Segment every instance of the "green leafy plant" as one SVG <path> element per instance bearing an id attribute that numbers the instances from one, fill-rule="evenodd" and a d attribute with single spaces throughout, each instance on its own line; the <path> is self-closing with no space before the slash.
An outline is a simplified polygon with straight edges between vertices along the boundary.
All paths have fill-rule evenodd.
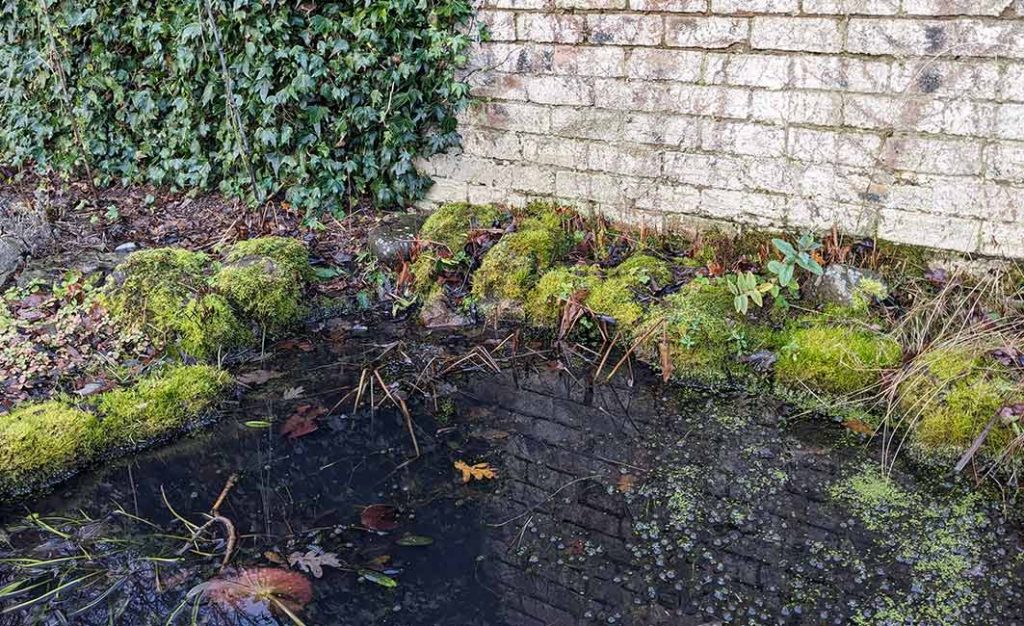
<path id="1" fill-rule="evenodd" d="M 466 27 L 474 12 L 470 0 L 360 0 L 356 2 L 299 3 L 276 0 L 167 0 L 162 2 L 41 0 L 7 0 L 0 7 L 5 27 L 0 37 L 0 160 L 4 165 L 84 175 L 97 184 L 150 183 L 178 188 L 213 189 L 257 202 L 283 191 L 288 202 L 312 212 L 347 209 L 346 204 L 367 196 L 384 205 L 420 198 L 430 183 L 414 168 L 414 161 L 458 144 L 455 115 L 469 103 L 469 86 L 455 76 L 474 38 Z"/>
<path id="2" fill-rule="evenodd" d="M 796 288 L 795 271 L 798 266 L 814 275 L 821 275 L 824 270 L 811 254 L 822 246 L 809 234 L 805 234 L 798 240 L 796 248 L 785 240 L 776 238 L 772 240 L 773 245 L 783 256 L 782 260 L 772 260 L 767 265 L 768 271 L 775 275 L 780 288 Z"/>
<path id="3" fill-rule="evenodd" d="M 751 302 L 759 308 L 763 306 L 763 298 L 766 293 L 778 294 L 778 286 L 772 281 L 761 282 L 757 276 L 750 271 L 727 275 L 726 280 L 729 291 L 734 297 L 734 306 L 737 312 L 746 315 Z"/>

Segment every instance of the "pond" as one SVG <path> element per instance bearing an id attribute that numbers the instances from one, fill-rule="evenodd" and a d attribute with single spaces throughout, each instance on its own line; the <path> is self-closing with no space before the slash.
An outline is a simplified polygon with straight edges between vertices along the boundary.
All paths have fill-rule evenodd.
<path id="1" fill-rule="evenodd" d="M 2 512 L 5 533 L 0 585 L 12 585 L 0 624 L 377 624 L 416 625 L 671 624 L 1024 623 L 1024 552 L 1020 522 L 991 497 L 982 497 L 934 471 L 898 463 L 891 480 L 880 475 L 875 447 L 823 417 L 807 414 L 767 394 L 667 385 L 645 367 L 628 362 L 608 381 L 614 361 L 580 347 L 523 341 L 497 330 L 433 335 L 397 324 L 365 328 L 334 319 L 306 338 L 277 345 L 264 361 L 240 369 L 249 387 L 214 424 L 176 443 L 83 473 L 44 497 L 7 505 Z"/>

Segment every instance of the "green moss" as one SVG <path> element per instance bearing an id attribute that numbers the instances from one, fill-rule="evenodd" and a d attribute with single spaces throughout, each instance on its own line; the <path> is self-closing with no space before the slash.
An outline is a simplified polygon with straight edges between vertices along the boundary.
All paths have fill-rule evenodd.
<path id="1" fill-rule="evenodd" d="M 213 406 L 232 380 L 226 371 L 207 365 L 174 365 L 140 381 L 132 387 L 103 393 L 97 398 L 97 408 L 103 419 L 102 423 L 104 438 L 112 444 L 124 442 L 134 444 L 166 435 L 179 429 Z"/>
<path id="2" fill-rule="evenodd" d="M 672 277 L 671 269 L 665 261 L 644 253 L 636 253 L 609 272 L 609 278 L 626 278 L 631 279 L 638 283 L 646 283 L 653 281 L 662 284 L 669 282 Z"/>
<path id="3" fill-rule="evenodd" d="M 176 340 L 180 326 L 180 313 L 194 296 L 209 289 L 207 273 L 210 267 L 210 260 L 207 255 L 174 248 L 160 248 L 136 252 L 130 255 L 119 268 L 115 276 L 119 278 L 109 288 L 107 294 L 107 307 L 112 316 L 120 323 L 132 328 L 141 328 L 152 338 L 169 342 Z"/>
<path id="4" fill-rule="evenodd" d="M 852 295 L 852 301 L 851 308 L 854 313 L 861 314 L 866 313 L 874 302 L 885 300 L 889 295 L 888 290 L 882 282 L 868 278 L 863 278 L 858 284 Z"/>
<path id="5" fill-rule="evenodd" d="M 997 364 L 977 355 L 977 350 L 959 347 L 931 349 L 916 358 L 898 387 L 901 409 L 914 426 L 913 439 L 921 451 L 941 456 L 958 456 L 968 448 L 993 416 L 1006 405 L 1024 402 L 1024 389 Z M 1013 432 L 1001 424 L 997 424 L 990 433 L 983 451 L 997 452 L 1010 441 Z"/>
<path id="6" fill-rule="evenodd" d="M 217 356 L 223 350 L 246 345 L 253 340 L 252 333 L 238 318 L 225 298 L 216 294 L 209 294 L 189 301 L 182 312 L 178 327 L 179 333 L 179 345 L 185 353 L 201 359 L 209 359 Z"/>
<path id="7" fill-rule="evenodd" d="M 866 392 L 878 386 L 883 369 L 898 366 L 901 358 L 901 349 L 898 343 L 887 336 L 862 329 L 835 325 L 821 325 L 816 324 L 809 327 L 792 329 L 783 336 L 779 360 L 775 366 L 778 382 L 794 385 L 805 385 L 815 390 L 842 395 Z"/>
<path id="8" fill-rule="evenodd" d="M 293 326 L 301 320 L 306 311 L 302 303 L 303 284 L 287 266 L 281 266 L 268 257 L 251 256 L 243 258 L 234 264 L 221 267 L 214 279 L 214 284 L 218 292 L 222 294 L 235 309 L 271 333 L 279 332 Z"/>
<path id="9" fill-rule="evenodd" d="M 292 273 L 303 281 L 311 281 L 314 277 L 314 273 L 309 261 L 309 253 L 307 247 L 299 240 L 288 237 L 275 237 L 271 236 L 251 239 L 238 242 L 227 251 L 225 258 L 228 263 L 236 263 L 247 257 L 266 257 L 270 259 L 281 269 Z"/>
<path id="10" fill-rule="evenodd" d="M 52 479 L 71 466 L 79 464 L 95 456 L 100 443 L 99 424 L 96 417 L 65 402 L 54 400 L 45 402 L 22 405 L 6 415 L 0 415 L 0 476 L 5 487 L 25 487 L 16 483 L 29 479 Z"/>
<path id="11" fill-rule="evenodd" d="M 541 275 L 561 256 L 567 251 L 569 239 L 562 227 L 560 215 L 554 209 L 536 210 L 517 224 L 517 230 L 501 238 L 485 256 L 480 266 L 473 276 L 473 295 L 481 300 L 490 299 L 505 303 L 523 303 Z"/>
<path id="12" fill-rule="evenodd" d="M 501 212 L 493 206 L 487 205 L 473 205 L 462 203 L 454 203 L 441 206 L 428 217 L 421 228 L 419 234 L 419 239 L 426 243 L 443 245 L 448 248 L 454 255 L 463 249 L 467 241 L 469 231 L 475 228 L 488 228 L 501 218 Z"/>
<path id="13" fill-rule="evenodd" d="M 644 314 L 644 310 L 638 302 L 635 292 L 636 285 L 634 277 L 609 278 L 598 283 L 593 287 L 586 301 L 586 306 L 598 314 L 613 319 L 620 328 L 629 327 L 636 323 Z"/>
<path id="14" fill-rule="evenodd" d="M 563 304 L 573 294 L 582 290 L 589 291 L 598 280 L 596 267 L 561 267 L 550 270 L 543 275 L 527 297 L 524 308 L 532 323 L 536 325 L 549 327 L 558 324 L 561 315 Z"/>
<path id="15" fill-rule="evenodd" d="M 649 329 L 650 325 L 665 322 L 670 356 L 676 372 L 684 376 L 708 380 L 720 379 L 732 369 L 735 352 L 741 347 L 756 349 L 757 345 L 740 345 L 747 340 L 758 345 L 753 326 L 735 312 L 732 297 L 724 281 L 697 278 L 666 299 L 661 306 L 651 311 L 637 331 L 638 335 Z M 655 333 L 648 341 L 650 347 L 657 348 L 662 338 L 660 333 Z M 652 362 L 659 362 L 655 357 Z"/>

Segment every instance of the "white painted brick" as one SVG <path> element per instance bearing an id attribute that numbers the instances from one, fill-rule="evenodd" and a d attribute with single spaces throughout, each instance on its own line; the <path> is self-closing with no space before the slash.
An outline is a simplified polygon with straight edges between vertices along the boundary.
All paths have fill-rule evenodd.
<path id="1" fill-rule="evenodd" d="M 672 80 L 684 82 L 696 82 L 700 79 L 703 57 L 703 53 L 680 50 L 674 50 L 647 48 L 636 48 L 631 51 L 626 62 L 626 73 L 628 77 L 650 80 Z"/>
<path id="2" fill-rule="evenodd" d="M 800 7 L 800 0 L 711 0 L 711 12 L 719 14 L 748 13 L 752 12 L 759 13 L 796 13 Z"/>
<path id="3" fill-rule="evenodd" d="M 758 121 L 782 123 L 829 125 L 838 125 L 842 118 L 842 97 L 838 94 L 825 92 L 788 90 L 784 91 L 758 91 L 753 92 L 751 110 L 751 118 Z"/>
<path id="4" fill-rule="evenodd" d="M 845 234 L 853 236 L 875 235 L 878 218 L 878 209 L 868 205 L 838 202 L 820 199 L 793 197 L 789 201 L 786 214 L 786 227 L 800 232 L 809 229 L 823 234 L 835 227 Z"/>
<path id="5" fill-rule="evenodd" d="M 995 131 L 995 136 L 1004 139 L 1011 139 L 1024 140 L 1024 104 L 1006 104 L 999 106 Z"/>
<path id="6" fill-rule="evenodd" d="M 802 17 L 758 16 L 753 19 L 751 31 L 751 47 L 759 49 L 819 52 L 839 52 L 842 48 L 842 37 L 839 20 L 830 18 Z"/>
<path id="7" fill-rule="evenodd" d="M 807 14 L 848 15 L 897 15 L 900 10 L 900 0 L 803 0 L 803 12 Z"/>
<path id="8" fill-rule="evenodd" d="M 1021 235 L 1020 225 L 1016 223 L 996 223 L 990 222 L 982 224 L 980 236 L 980 245 L 978 250 L 981 254 L 1014 258 L 1024 258 L 1024 239 Z"/>
<path id="9" fill-rule="evenodd" d="M 882 208 L 879 213 L 879 235 L 891 241 L 920 246 L 953 249 L 970 252 L 977 250 L 979 241 L 979 221 L 954 218 L 949 216 L 888 209 Z"/>
<path id="10" fill-rule="evenodd" d="M 742 122 L 706 122 L 701 129 L 701 148 L 707 151 L 720 151 L 734 154 L 760 156 L 780 156 L 785 153 L 786 131 L 782 128 Z"/>
<path id="11" fill-rule="evenodd" d="M 578 9 L 601 10 L 619 10 L 627 8 L 627 0 L 554 0 L 555 9 Z"/>
<path id="12" fill-rule="evenodd" d="M 714 81 L 736 86 L 754 86 L 775 89 L 782 89 L 790 83 L 790 67 L 792 63 L 792 58 L 787 56 L 751 54 L 726 54 L 727 59 L 724 70 L 719 77 L 720 81 Z"/>
<path id="13" fill-rule="evenodd" d="M 892 92 L 902 94 L 907 93 L 949 98 L 995 99 L 998 95 L 1001 81 L 1001 74 L 999 66 L 990 62 L 952 62 L 937 60 L 933 58 L 908 60 L 894 65 L 889 88 Z"/>
<path id="14" fill-rule="evenodd" d="M 597 44 L 628 45 L 661 45 L 664 33 L 663 18 L 659 15 L 629 14 L 588 14 L 586 20 L 588 31 L 588 41 Z"/>
<path id="15" fill-rule="evenodd" d="M 1016 183 L 1024 183 L 1024 143 L 1018 142 L 995 142 L 987 147 L 985 154 L 986 172 L 988 177 L 1000 180 L 1010 181 Z"/>
<path id="16" fill-rule="evenodd" d="M 908 14 L 928 16 L 957 15 L 961 16 L 972 15 L 984 15 L 997 16 L 1001 14 L 1013 4 L 1014 0 L 903 0 L 903 11 Z"/>
<path id="17" fill-rule="evenodd" d="M 1001 82 L 1001 92 L 1000 97 L 1005 100 L 1020 102 L 1024 102 L 1024 63 L 1015 63 L 1007 66 L 1005 75 Z"/>
<path id="18" fill-rule="evenodd" d="M 872 134 L 856 132 L 839 132 L 828 130 L 801 128 L 790 128 L 787 147 L 788 156 L 805 162 L 826 164 L 833 163 L 845 165 L 869 167 L 877 165 L 877 160 L 882 143 L 881 136 Z"/>
<path id="19" fill-rule="evenodd" d="M 495 98 L 507 100 L 527 100 L 528 96 L 524 78 L 518 75 L 495 72 L 482 72 L 474 73 L 469 81 L 471 88 L 471 95 L 481 98 Z"/>
<path id="20" fill-rule="evenodd" d="M 1024 58 L 1024 27 L 1019 20 L 998 21 L 970 19 L 946 20 L 870 19 L 854 18 L 848 23 L 846 50 L 850 52 L 876 55 L 885 54 L 900 56 L 933 56 L 951 54 L 966 56 Z"/>
<path id="21" fill-rule="evenodd" d="M 527 203 L 526 196 L 512 191 L 505 187 L 491 187 L 479 185 L 467 185 L 468 198 L 468 202 L 472 204 L 496 204 L 512 206 L 523 206 Z"/>
<path id="22" fill-rule="evenodd" d="M 657 184 L 654 195 L 644 197 L 637 200 L 636 204 L 637 208 L 659 211 L 665 211 L 675 213 L 693 213 L 699 210 L 701 197 L 700 190 L 691 186 L 667 184 Z"/>
<path id="23" fill-rule="evenodd" d="M 521 157 L 521 148 L 518 136 L 514 132 L 470 127 L 462 129 L 462 146 L 465 153 L 472 156 L 500 159 L 517 160 Z"/>
<path id="24" fill-rule="evenodd" d="M 656 11 L 690 13 L 702 13 L 706 11 L 708 7 L 708 0 L 630 0 L 630 8 L 634 10 L 643 11 Z"/>
<path id="25" fill-rule="evenodd" d="M 586 169 L 588 161 L 590 144 L 584 141 L 544 135 L 523 135 L 521 138 L 523 159 L 529 162 L 575 169 Z"/>
<path id="26" fill-rule="evenodd" d="M 589 105 L 594 103 L 594 97 L 592 85 L 587 79 L 570 76 L 536 76 L 528 77 L 524 80 L 528 96 L 530 101 L 543 104 L 566 105 Z"/>
<path id="27" fill-rule="evenodd" d="M 673 17 L 665 18 L 665 42 L 668 46 L 705 49 L 726 48 L 737 43 L 745 42 L 749 35 L 750 24 L 748 18 L 708 17 Z"/>
<path id="28" fill-rule="evenodd" d="M 487 27 L 487 30 L 492 41 L 514 41 L 516 38 L 516 24 L 515 13 L 508 11 L 502 11 L 482 10 L 477 12 L 476 19 Z"/>
<path id="29" fill-rule="evenodd" d="M 530 132 L 548 132 L 550 128 L 550 109 L 544 106 L 514 102 L 490 102 L 474 105 L 466 114 L 466 122 L 473 125 L 499 129 L 518 130 L 524 130 Z"/>
<path id="30" fill-rule="evenodd" d="M 749 91 L 745 89 L 672 83 L 637 81 L 599 80 L 595 83 L 595 95 L 597 107 L 633 111 L 663 111 L 694 115 L 722 117 L 745 117 L 749 111 Z"/>
<path id="31" fill-rule="evenodd" d="M 546 58 L 550 59 L 549 64 L 551 73 L 584 76 L 598 76 L 607 77 L 624 76 L 626 51 L 622 48 L 608 46 L 592 47 L 557 45 L 544 53 Z"/>
<path id="32" fill-rule="evenodd" d="M 518 39 L 544 43 L 579 43 L 584 41 L 586 23 L 583 16 L 568 14 L 536 13 L 519 13 L 516 18 Z"/>
<path id="33" fill-rule="evenodd" d="M 889 90 L 890 70 L 891 62 L 842 57 L 813 55 L 815 56 L 798 56 L 793 59 L 791 86 L 799 88 L 877 93 L 884 93 Z"/>
<path id="34" fill-rule="evenodd" d="M 566 137 L 610 141 L 618 141 L 622 136 L 626 117 L 619 111 L 610 111 L 595 109 L 579 109 L 563 107 L 558 107 L 551 110 L 551 132 L 555 135 Z"/>
<path id="35" fill-rule="evenodd" d="M 426 195 L 425 200 L 438 203 L 453 202 L 468 202 L 468 186 L 463 182 L 440 178 L 434 178 L 433 183 Z"/>
<path id="36" fill-rule="evenodd" d="M 644 114 L 638 113 L 629 115 L 625 118 L 621 136 L 622 140 L 634 143 L 652 144 L 680 148 L 698 148 L 700 143 L 700 134 L 699 130 L 700 118 L 687 116 L 662 114 Z"/>
<path id="37" fill-rule="evenodd" d="M 970 140 L 934 139 L 908 135 L 900 135 L 888 138 L 881 154 L 881 162 L 886 165 L 895 169 L 924 173 L 955 175 L 976 175 L 982 173 L 981 142 Z"/>
<path id="38" fill-rule="evenodd" d="M 510 171 L 510 181 L 508 188 L 517 191 L 530 193 L 551 194 L 555 188 L 555 170 L 545 166 L 518 162 L 509 165 Z"/>
<path id="39" fill-rule="evenodd" d="M 784 196 L 725 190 L 706 189 L 701 192 L 700 210 L 702 214 L 762 227 L 780 227 L 784 224 L 787 201 Z"/>
<path id="40" fill-rule="evenodd" d="M 642 177 L 655 178 L 661 175 L 661 168 L 662 150 L 641 146 L 632 146 L 622 143 L 602 143 L 591 146 L 588 159 L 589 169 L 604 172 Z"/>
<path id="41" fill-rule="evenodd" d="M 539 10 L 550 9 L 553 5 L 552 0 L 484 0 L 481 6 L 485 8 L 506 9 L 531 10 Z"/>

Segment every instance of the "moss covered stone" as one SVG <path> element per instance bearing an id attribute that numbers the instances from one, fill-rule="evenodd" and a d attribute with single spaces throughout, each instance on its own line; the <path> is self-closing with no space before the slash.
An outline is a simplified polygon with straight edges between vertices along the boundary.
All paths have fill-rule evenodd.
<path id="1" fill-rule="evenodd" d="M 103 440 L 112 444 L 124 443 L 134 444 L 166 435 L 179 429 L 214 405 L 230 383 L 232 378 L 223 370 L 209 365 L 175 365 L 167 368 L 138 382 L 133 387 L 111 391 L 100 395 L 95 403 L 102 419 Z"/>
<path id="2" fill-rule="evenodd" d="M 453 203 L 441 206 L 429 216 L 420 229 L 419 237 L 425 244 L 442 245 L 448 248 L 451 253 L 455 254 L 462 250 L 468 239 L 469 232 L 475 228 L 489 228 L 501 218 L 501 211 L 490 205 L 473 205 L 462 203 Z"/>
<path id="3" fill-rule="evenodd" d="M 223 266 L 214 277 L 214 286 L 231 304 L 234 309 L 272 334 L 292 327 L 302 319 L 306 312 L 303 302 L 303 285 L 290 270 L 267 257 L 245 257 L 234 264 Z"/>
<path id="4" fill-rule="evenodd" d="M 229 248 L 225 255 L 226 263 L 237 263 L 249 257 L 265 257 L 273 261 L 275 265 L 284 271 L 289 272 L 304 282 L 311 281 L 314 277 L 314 273 L 309 261 L 309 253 L 307 247 L 300 241 L 293 238 L 272 236 L 251 239 L 238 242 Z"/>
<path id="5" fill-rule="evenodd" d="M 0 483 L 6 489 L 12 488 L 14 482 L 29 478 L 47 480 L 57 476 L 68 468 L 94 457 L 101 445 L 102 439 L 98 421 L 95 416 L 68 403 L 56 400 L 20 406 L 6 415 L 0 415 Z"/>
<path id="6" fill-rule="evenodd" d="M 590 290 L 599 280 L 597 268 L 589 266 L 577 266 L 573 267 L 560 267 L 546 271 L 528 295 L 524 306 L 526 314 L 534 325 L 550 327 L 558 324 L 564 303 L 575 293 Z"/>
<path id="7" fill-rule="evenodd" d="M 1024 388 L 998 365 L 976 351 L 965 347 L 943 347 L 927 351 L 913 361 L 898 387 L 901 408 L 913 431 L 913 439 L 921 450 L 942 456 L 958 456 L 966 450 L 989 422 L 1005 405 L 1024 402 Z M 985 450 L 998 453 L 1012 438 L 1012 430 L 997 422 L 986 441 Z"/>
<path id="8" fill-rule="evenodd" d="M 898 343 L 888 336 L 865 329 L 836 325 L 828 325 L 819 321 L 812 321 L 809 327 L 795 327 L 783 336 L 776 372 L 779 382 L 796 386 L 805 386 L 815 390 L 837 395 L 856 394 L 877 389 L 883 370 L 899 365 L 902 351 Z"/>
<path id="9" fill-rule="evenodd" d="M 489 300 L 507 305 L 523 303 L 542 274 L 553 265 L 556 260 L 567 252 L 569 237 L 563 227 L 561 215 L 554 209 L 546 207 L 532 209 L 525 218 L 519 221 L 515 232 L 503 236 L 485 256 L 480 267 L 473 275 L 473 294 L 481 300 Z"/>
<path id="10" fill-rule="evenodd" d="M 201 359 L 210 359 L 218 356 L 222 351 L 249 344 L 253 339 L 252 333 L 238 317 L 226 299 L 218 294 L 210 293 L 189 301 L 182 311 L 178 326 L 179 346 L 185 353 Z"/>
<path id="11" fill-rule="evenodd" d="M 632 255 L 609 272 L 609 278 L 616 278 L 631 279 L 637 283 L 646 283 L 652 281 L 663 284 L 671 280 L 672 274 L 669 264 L 662 260 L 648 254 L 640 252 Z"/>

